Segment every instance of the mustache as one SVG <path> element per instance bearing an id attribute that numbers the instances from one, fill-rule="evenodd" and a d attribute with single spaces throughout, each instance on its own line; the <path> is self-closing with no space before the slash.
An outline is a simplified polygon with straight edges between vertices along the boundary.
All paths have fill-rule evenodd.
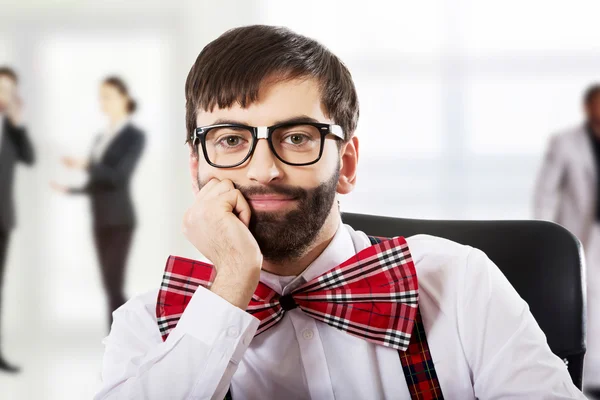
<path id="1" fill-rule="evenodd" d="M 243 195 L 246 198 L 253 195 L 260 195 L 279 194 L 288 197 L 297 199 L 301 199 L 307 197 L 308 191 L 304 188 L 286 185 L 255 186 L 242 186 L 234 183 L 234 187 L 239 190 Z"/>

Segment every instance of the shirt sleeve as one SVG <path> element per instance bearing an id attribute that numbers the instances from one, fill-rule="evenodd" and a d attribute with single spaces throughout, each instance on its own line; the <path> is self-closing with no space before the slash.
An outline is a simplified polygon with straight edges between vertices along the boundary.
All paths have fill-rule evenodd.
<path id="1" fill-rule="evenodd" d="M 483 252 L 473 249 L 469 255 L 464 276 L 457 300 L 457 308 L 459 335 L 471 370 L 475 396 L 482 399 L 585 399 L 582 393 L 574 386 L 565 364 L 551 352 L 545 336 L 531 313 L 527 304 L 518 294 L 498 268 Z"/>
<path id="2" fill-rule="evenodd" d="M 8 133 L 12 139 L 15 147 L 17 151 L 18 160 L 28 165 L 33 165 L 35 161 L 35 155 L 33 147 L 27 133 L 27 129 L 23 126 L 16 126 L 9 122 L 10 130 L 9 128 Z"/>
<path id="3" fill-rule="evenodd" d="M 102 388 L 94 399 L 223 399 L 227 393 L 231 379 L 236 370 L 258 327 L 259 320 L 206 289 L 201 287 L 196 291 L 176 327 L 163 343 L 154 314 L 155 304 L 148 305 L 138 299 L 132 300 L 114 313 L 114 321 L 109 335 L 105 340 L 105 349 L 102 372 Z"/>

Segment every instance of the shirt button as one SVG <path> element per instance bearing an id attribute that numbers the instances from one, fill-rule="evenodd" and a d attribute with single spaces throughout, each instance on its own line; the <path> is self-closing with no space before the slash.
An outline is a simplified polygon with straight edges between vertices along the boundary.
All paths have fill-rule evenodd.
<path id="1" fill-rule="evenodd" d="M 227 331 L 227 336 L 233 338 L 237 338 L 239 335 L 239 330 L 235 327 L 229 327 Z"/>
<path id="2" fill-rule="evenodd" d="M 313 338 L 314 334 L 312 330 L 308 329 L 307 329 L 302 332 L 303 339 L 309 340 Z"/>

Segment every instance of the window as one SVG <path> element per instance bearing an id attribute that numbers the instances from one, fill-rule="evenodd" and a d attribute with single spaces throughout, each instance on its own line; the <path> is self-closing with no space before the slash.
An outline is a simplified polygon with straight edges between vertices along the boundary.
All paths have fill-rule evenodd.
<path id="1" fill-rule="evenodd" d="M 526 2 L 511 0 L 495 4 L 473 0 L 408 1 L 356 3 L 304 3 L 300 8 L 289 3 L 263 0 L 264 23 L 286 26 L 319 40 L 341 57 L 353 73 L 361 105 L 361 117 L 357 132 L 361 141 L 361 157 L 358 187 L 342 201 L 342 210 L 378 214 L 433 218 L 528 218 L 537 168 L 550 134 L 581 122 L 581 94 L 592 81 L 600 81 L 600 46 L 596 26 L 600 3 L 590 0 L 574 3 L 550 3 L 540 0 Z M 388 145 L 397 138 L 396 146 Z"/>

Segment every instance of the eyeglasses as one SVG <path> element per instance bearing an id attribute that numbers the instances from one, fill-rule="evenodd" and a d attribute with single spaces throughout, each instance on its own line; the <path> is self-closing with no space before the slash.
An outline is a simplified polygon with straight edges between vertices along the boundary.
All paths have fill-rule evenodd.
<path id="1" fill-rule="evenodd" d="M 319 161 L 322 155 L 326 136 L 330 134 L 336 139 L 343 140 L 344 136 L 342 128 L 338 125 L 307 122 L 294 122 L 265 127 L 255 127 L 238 124 L 217 124 L 197 128 L 191 137 L 194 147 L 201 143 L 205 159 L 211 166 L 219 168 L 233 168 L 245 163 L 253 154 L 259 139 L 266 139 L 273 154 L 285 164 L 296 166 L 304 166 L 313 164 Z"/>

